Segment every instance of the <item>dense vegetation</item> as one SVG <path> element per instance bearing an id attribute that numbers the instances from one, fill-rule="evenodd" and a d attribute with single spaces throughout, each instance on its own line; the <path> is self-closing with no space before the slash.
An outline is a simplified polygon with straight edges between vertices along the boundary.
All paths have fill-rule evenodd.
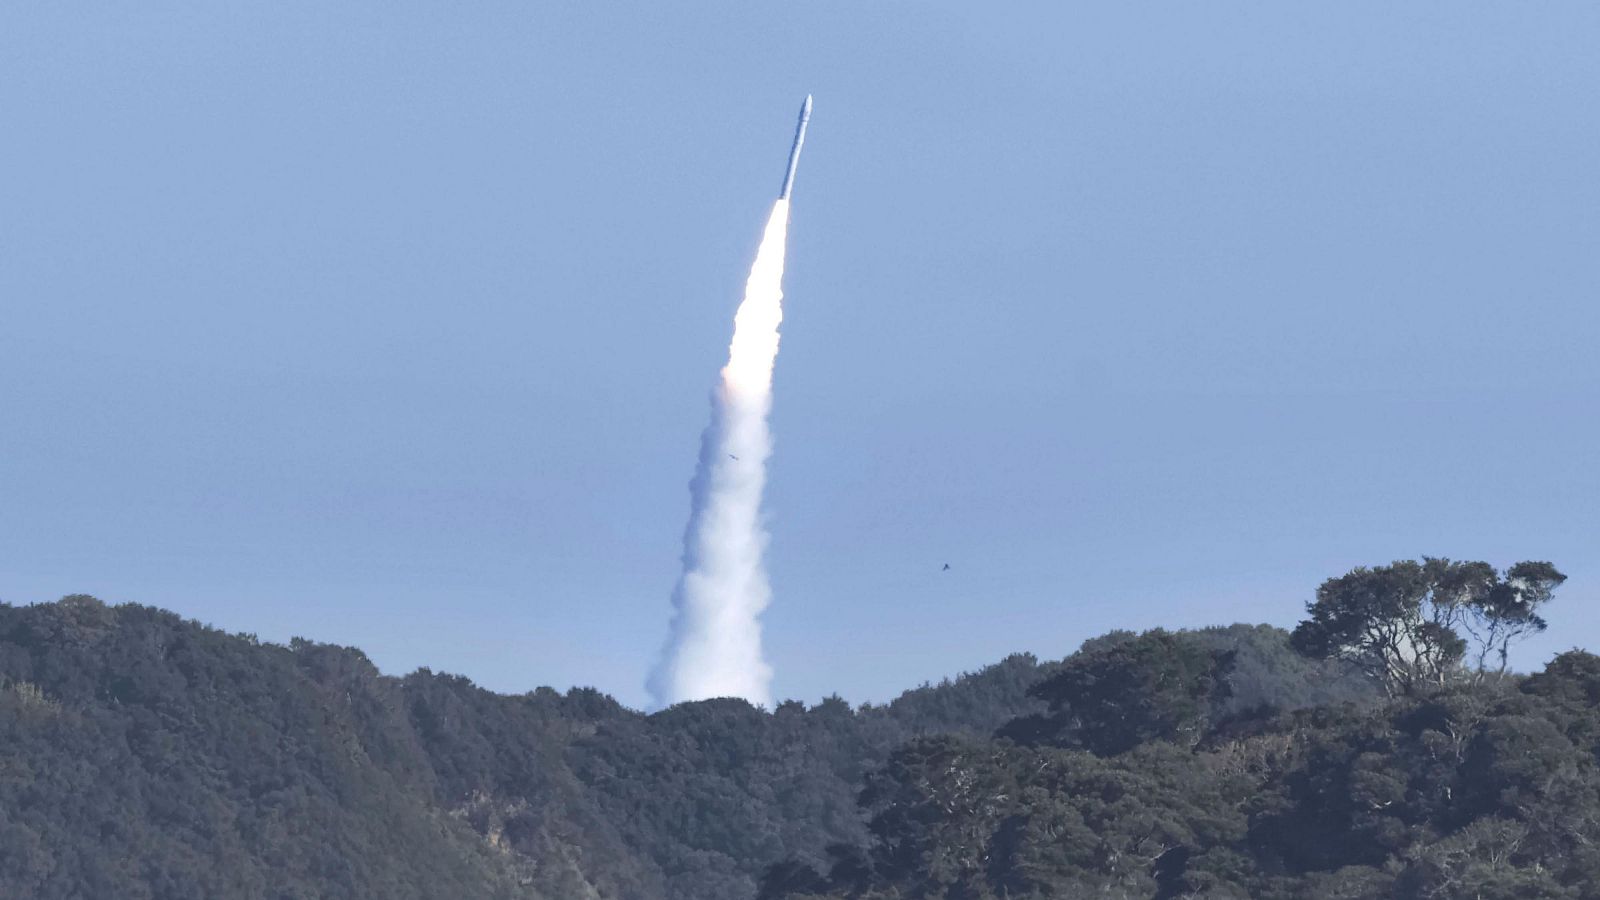
<path id="1" fill-rule="evenodd" d="M 157 610 L 78 597 L 32 607 L 0 606 L 0 896 L 51 898 L 602 898 L 672 900 L 827 897 L 1600 897 L 1600 658 L 1573 651 L 1526 678 L 1504 671 L 1504 647 L 1534 629 L 1562 576 L 1546 564 L 1519 564 L 1503 574 L 1481 564 L 1428 560 L 1354 572 L 1325 584 L 1294 635 L 1266 626 L 1106 634 L 1057 663 L 1019 655 L 953 681 L 920 687 L 883 706 L 784 703 L 767 713 L 734 699 L 687 704 L 646 717 L 590 689 L 501 696 L 426 669 L 402 678 L 382 677 L 359 651 L 297 640 L 287 648 L 223 633 Z"/>

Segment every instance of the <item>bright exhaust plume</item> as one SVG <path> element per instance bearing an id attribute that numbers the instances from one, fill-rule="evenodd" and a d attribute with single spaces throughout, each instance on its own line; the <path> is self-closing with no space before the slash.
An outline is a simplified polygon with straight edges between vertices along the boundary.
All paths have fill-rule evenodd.
<path id="1" fill-rule="evenodd" d="M 673 596 L 674 612 L 667 649 L 649 681 L 649 689 L 659 706 L 717 697 L 740 697 L 760 706 L 770 706 L 772 670 L 762 653 L 760 616 L 772 598 L 763 558 L 768 539 L 762 518 L 761 505 L 772 441 L 767 420 L 772 404 L 772 380 L 782 318 L 782 282 L 789 203 L 785 197 L 774 206 L 737 311 L 728 361 L 713 392 L 711 420 L 703 434 L 697 470 L 691 484 L 691 513 L 684 540 L 683 571 Z"/>

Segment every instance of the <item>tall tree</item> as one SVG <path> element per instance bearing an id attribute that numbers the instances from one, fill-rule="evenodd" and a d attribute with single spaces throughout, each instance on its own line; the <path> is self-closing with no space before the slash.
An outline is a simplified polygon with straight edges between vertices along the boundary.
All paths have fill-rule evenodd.
<path id="1" fill-rule="evenodd" d="M 1465 661 L 1471 659 L 1473 672 L 1484 673 L 1493 661 L 1503 673 L 1512 643 L 1547 626 L 1539 612 L 1566 577 L 1547 562 L 1521 562 L 1500 573 L 1486 563 L 1425 557 L 1421 562 L 1406 560 L 1375 568 L 1362 567 L 1323 583 L 1307 609 L 1309 617 L 1293 631 L 1292 646 L 1307 656 L 1345 660 L 1375 678 L 1389 694 L 1411 694 L 1422 686 L 1443 684 L 1463 671 Z"/>
<path id="2" fill-rule="evenodd" d="M 1230 689 L 1227 678 L 1236 658 L 1232 651 L 1211 650 L 1193 637 L 1157 629 L 1118 642 L 1098 645 L 1065 660 L 1057 673 L 1031 688 L 1029 693 L 1050 705 L 1048 714 L 1019 718 L 1001 733 L 1020 742 L 1084 748 L 1100 755 L 1115 755 L 1152 739 L 1170 741 L 1192 747 L 1206 733 L 1216 701 L 1227 696 Z"/>

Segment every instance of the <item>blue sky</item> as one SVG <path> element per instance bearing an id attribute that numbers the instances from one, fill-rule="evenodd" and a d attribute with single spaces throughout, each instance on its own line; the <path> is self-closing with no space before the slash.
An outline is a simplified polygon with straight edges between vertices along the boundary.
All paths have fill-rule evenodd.
<path id="1" fill-rule="evenodd" d="M 0 600 L 26 604 L 77 591 L 162 606 L 230 630 L 359 645 L 395 674 L 426 664 L 507 691 L 591 683 L 634 705 L 664 636 L 697 442 L 748 264 L 779 181 L 798 103 L 810 91 L 817 104 L 795 192 L 769 501 L 775 602 L 765 620 L 779 696 L 871 700 L 1023 650 L 1056 657 L 1107 628 L 1259 621 L 1292 625 L 1318 582 L 1356 566 L 1427 554 L 1492 561 L 1550 558 L 1571 575 L 1525 665 L 1566 647 L 1600 645 L 1600 360 L 1599 7 L 1586 3 L 1099 4 L 697 3 L 291 3 L 12 7 L 0 27 Z"/>

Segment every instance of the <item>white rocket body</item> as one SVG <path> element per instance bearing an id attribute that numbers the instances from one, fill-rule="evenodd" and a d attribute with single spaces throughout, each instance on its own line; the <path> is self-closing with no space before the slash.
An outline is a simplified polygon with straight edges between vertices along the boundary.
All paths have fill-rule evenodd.
<path id="1" fill-rule="evenodd" d="M 808 95 L 803 103 L 799 117 L 796 134 L 789 157 L 786 172 L 779 195 L 779 199 L 788 199 L 791 193 L 805 134 L 812 108 L 812 96 Z"/>

